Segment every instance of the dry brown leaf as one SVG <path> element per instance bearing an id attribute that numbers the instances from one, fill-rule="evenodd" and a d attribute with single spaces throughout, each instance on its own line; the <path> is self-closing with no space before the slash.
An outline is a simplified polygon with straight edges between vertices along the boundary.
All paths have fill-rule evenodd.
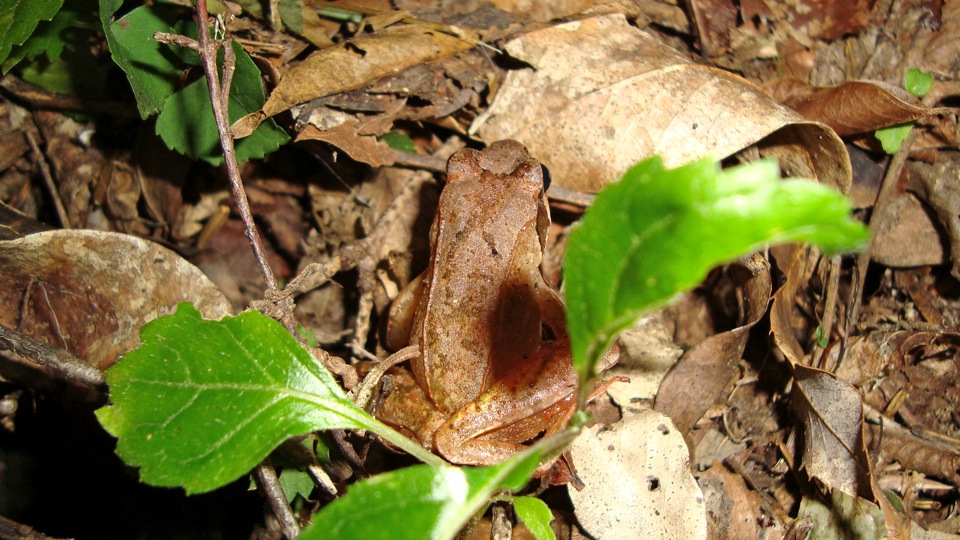
<path id="1" fill-rule="evenodd" d="M 702 489 L 706 505 L 710 538 L 714 540 L 753 540 L 759 538 L 759 524 L 766 520 L 759 497 L 755 492 L 748 489 L 742 477 L 732 473 L 724 466 L 718 463 L 712 466 L 698 477 L 698 483 Z"/>
<path id="2" fill-rule="evenodd" d="M 738 6 L 731 0 L 690 0 L 688 4 L 692 17 L 701 49 L 705 55 L 712 57 L 722 54 L 728 50 L 730 45 L 730 33 L 737 25 L 737 19 L 739 14 Z"/>
<path id="3" fill-rule="evenodd" d="M 944 248 L 941 244 L 939 231 L 928 211 L 916 197 L 909 193 L 905 193 L 890 202 L 876 226 L 876 233 L 871 243 L 870 254 L 872 260 L 890 267 L 900 268 L 942 264 L 946 262 Z"/>
<path id="4" fill-rule="evenodd" d="M 263 120 L 300 104 L 339 92 L 359 88 L 385 76 L 398 73 L 410 67 L 462 52 L 474 46 L 472 42 L 421 26 L 411 25 L 391 27 L 370 36 L 352 40 L 336 46 L 318 51 L 285 73 L 279 84 L 270 95 L 261 111 L 252 113 L 240 119 L 233 125 L 232 130 L 235 137 L 244 137 L 252 133 Z"/>
<path id="5" fill-rule="evenodd" d="M 392 149 L 385 143 L 377 140 L 374 136 L 362 136 L 357 133 L 357 124 L 353 122 L 347 122 L 330 129 L 322 131 L 313 126 L 308 126 L 298 134 L 296 140 L 319 140 L 329 143 L 345 152 L 354 160 L 368 164 L 373 167 L 391 166 L 394 162 Z"/>
<path id="6" fill-rule="evenodd" d="M 113 364 L 119 355 L 139 345 L 139 329 L 145 322 L 172 312 L 181 301 L 192 301 L 207 318 L 219 318 L 230 313 L 231 308 L 223 294 L 195 267 L 170 250 L 135 236 L 87 230 L 57 230 L 27 236 L 16 240 L 0 242 L 0 266 L 4 269 L 0 281 L 0 324 L 17 329 L 30 336 L 65 349 L 101 370 Z"/>
<path id="7" fill-rule="evenodd" d="M 793 368 L 795 380 L 792 398 L 793 409 L 803 425 L 802 466 L 811 478 L 815 478 L 831 489 L 837 489 L 847 494 L 876 502 L 871 483 L 872 473 L 864 442 L 863 429 L 862 396 L 853 386 L 836 378 L 833 374 L 796 364 Z"/>
<path id="8" fill-rule="evenodd" d="M 776 102 L 754 85 L 735 75 L 693 63 L 680 53 L 658 42 L 654 37 L 629 25 L 623 16 L 612 15 L 573 22 L 527 34 L 506 44 L 507 52 L 533 67 L 510 72 L 485 116 L 478 119 L 470 129 L 487 142 L 508 138 L 520 140 L 549 168 L 556 184 L 574 190 L 594 192 L 621 175 L 628 167 L 652 154 L 660 154 L 669 167 L 709 155 L 725 157 L 780 130 L 781 139 L 771 141 L 764 149 L 789 163 L 788 172 L 818 179 L 845 192 L 850 182 L 849 159 L 840 139 L 827 127 L 805 121 L 801 116 Z"/>
<path id="9" fill-rule="evenodd" d="M 771 280 L 769 268 L 755 275 L 751 275 L 743 268 L 733 266 L 746 276 L 740 285 L 743 319 L 737 328 L 707 338 L 686 352 L 664 378 L 660 385 L 656 398 L 655 409 L 671 418 L 680 433 L 686 435 L 709 408 L 718 402 L 736 373 L 735 367 L 740 360 L 747 341 L 749 330 L 765 314 L 771 292 Z"/>
<path id="10" fill-rule="evenodd" d="M 942 153 L 942 158 L 936 164 L 930 165 L 918 162 L 908 162 L 908 170 L 911 176 L 911 184 L 924 201 L 932 207 L 949 243 L 953 277 L 960 279 L 960 158 L 954 153 Z"/>
<path id="11" fill-rule="evenodd" d="M 771 333 L 774 342 L 791 364 L 803 363 L 804 349 L 797 336 L 797 332 L 802 332 L 807 326 L 798 322 L 800 318 L 794 316 L 797 293 L 801 286 L 808 282 L 808 275 L 813 269 L 817 256 L 808 249 L 798 245 L 792 244 L 772 247 L 771 252 L 785 275 L 782 285 L 773 295 L 770 317 Z"/>
<path id="12" fill-rule="evenodd" d="M 909 100 L 914 100 L 905 90 L 882 82 L 862 81 L 853 81 L 830 87 L 817 87 L 796 79 L 787 78 L 769 82 L 765 87 L 772 95 L 810 120 L 828 125 L 841 136 L 864 133 L 930 116 L 957 112 L 950 108 L 927 108 L 911 104 Z"/>

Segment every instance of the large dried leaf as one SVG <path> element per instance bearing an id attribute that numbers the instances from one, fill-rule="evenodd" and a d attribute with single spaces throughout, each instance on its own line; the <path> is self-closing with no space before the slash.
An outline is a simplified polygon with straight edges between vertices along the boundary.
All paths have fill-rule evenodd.
<path id="1" fill-rule="evenodd" d="M 232 128 L 235 136 L 246 137 L 264 120 L 300 104 L 339 92 L 359 88 L 385 76 L 398 73 L 410 67 L 462 52 L 472 47 L 472 42 L 420 26 L 411 25 L 388 28 L 371 36 L 357 39 L 329 48 L 318 51 L 286 72 L 278 85 L 271 94 L 261 110 L 238 120 Z"/>
<path id="2" fill-rule="evenodd" d="M 881 82 L 865 81 L 852 81 L 829 87 L 817 87 L 796 79 L 787 78 L 768 83 L 765 87 L 772 95 L 810 120 L 828 125 L 841 136 L 868 132 L 934 115 L 956 112 L 949 108 L 927 108 L 909 103 L 913 99 L 905 90 Z"/>
<path id="3" fill-rule="evenodd" d="M 779 138 L 767 140 L 762 149 L 779 158 L 784 171 L 791 175 L 815 178 L 845 192 L 850 182 L 849 159 L 840 140 L 827 127 L 805 121 L 800 115 L 776 102 L 753 84 L 730 73 L 695 64 L 678 52 L 658 42 L 654 37 L 629 25 L 622 16 L 614 15 L 573 22 L 527 34 L 506 44 L 506 51 L 533 67 L 510 72 L 486 115 L 470 128 L 487 142 L 508 138 L 517 139 L 550 168 L 554 181 L 563 187 L 594 192 L 621 175 L 628 167 L 652 154 L 659 154 L 670 167 L 709 155 L 724 158 L 776 132 Z"/>
<path id="4" fill-rule="evenodd" d="M 104 369 L 114 363 L 118 355 L 136 347 L 139 342 L 139 328 L 146 322 L 173 311 L 179 302 L 193 301 L 206 316 L 220 317 L 229 313 L 231 308 L 223 293 L 195 267 L 170 250 L 140 238 L 121 234 L 86 230 L 58 230 L 30 235 L 16 240 L 0 242 L 0 324 L 10 327 L 19 327 L 28 335 L 66 349 L 98 368 Z"/>

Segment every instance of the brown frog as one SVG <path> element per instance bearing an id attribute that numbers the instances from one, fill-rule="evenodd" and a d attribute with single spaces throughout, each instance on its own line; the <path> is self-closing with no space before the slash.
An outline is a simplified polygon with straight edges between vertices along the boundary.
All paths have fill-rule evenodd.
<path id="1" fill-rule="evenodd" d="M 394 355 L 394 360 L 410 359 L 410 372 L 394 370 L 391 387 L 376 414 L 383 421 L 403 429 L 428 448 L 457 464 L 493 464 L 525 448 L 523 443 L 545 432 L 549 434 L 563 428 L 574 410 L 577 379 L 569 352 L 562 300 L 544 281 L 540 268 L 550 216 L 545 200 L 542 166 L 515 140 L 495 142 L 483 151 L 465 149 L 452 156 L 447 164 L 448 177 L 430 233 L 431 255 L 427 270 L 404 290 L 392 307 L 387 343 L 393 350 L 409 345 Z M 544 340 L 543 325 L 550 329 L 550 340 Z"/>

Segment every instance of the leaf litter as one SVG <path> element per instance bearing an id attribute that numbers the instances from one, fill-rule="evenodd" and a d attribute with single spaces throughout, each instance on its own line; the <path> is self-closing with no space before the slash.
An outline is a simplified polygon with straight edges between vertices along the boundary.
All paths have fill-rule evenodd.
<path id="1" fill-rule="evenodd" d="M 277 118 L 299 141 L 245 167 L 276 269 L 299 287 L 300 322 L 325 348 L 343 355 L 380 354 L 377 326 L 396 290 L 424 267 L 426 231 L 437 192 L 427 176 L 389 167 L 393 163 L 435 171 L 473 132 L 484 142 L 517 137 L 546 165 L 558 187 L 592 193 L 630 164 L 656 151 L 674 165 L 708 153 L 732 162 L 776 155 L 786 173 L 863 194 L 861 208 L 874 208 L 880 184 L 868 182 L 869 171 L 890 166 L 868 133 L 877 128 L 914 120 L 918 138 L 877 221 L 868 269 L 800 247 L 771 249 L 768 257 L 724 267 L 659 315 L 658 325 L 671 340 L 652 353 L 680 359 L 662 380 L 645 383 L 646 390 L 611 391 L 605 430 L 617 437 L 639 407 L 668 415 L 687 446 L 674 445 L 660 458 L 691 463 L 686 478 L 698 480 L 706 528 L 690 535 L 714 538 L 780 538 L 812 529 L 850 533 L 828 511 L 873 524 L 859 535 L 902 534 L 913 526 L 956 535 L 953 516 L 960 445 L 957 338 L 957 205 L 950 181 L 958 176 L 955 101 L 922 104 L 897 92 L 907 66 L 923 69 L 942 86 L 955 82 L 960 34 L 960 10 L 954 4 L 888 3 L 799 2 L 799 7 L 746 2 L 711 11 L 712 2 L 692 1 L 690 21 L 669 2 L 637 2 L 622 15 L 570 17 L 577 12 L 540 1 L 524 14 L 478 10 L 472 27 L 468 17 L 437 21 L 466 30 L 468 39 L 394 17 L 363 24 L 316 21 L 285 25 L 314 39 L 268 31 L 261 21 L 244 14 L 242 33 L 278 72 L 262 110 L 234 127 L 247 129 L 267 116 Z M 121 133 L 119 124 L 38 110 L 39 92 L 4 101 L 2 131 L 12 150 L 0 177 L 2 204 L 53 225 L 130 233 L 167 244 L 205 269 L 237 310 L 263 294 L 221 175 L 214 169 L 181 163 L 145 125 L 131 127 L 138 137 L 107 136 L 85 145 L 83 132 Z M 53 278 L 40 270 L 49 256 L 32 237 L 13 234 L 2 267 L 4 326 L 60 347 L 100 369 L 116 360 L 119 349 L 94 344 L 111 325 L 87 322 L 99 331 L 83 334 L 79 321 L 124 320 L 172 311 L 183 298 L 197 302 L 199 282 L 180 285 L 172 269 L 153 274 L 127 268 L 140 255 L 86 241 L 80 251 L 108 261 L 86 271 L 75 254 L 61 265 L 80 268 Z M 547 494 L 556 515 L 555 530 L 615 538 L 627 529 L 599 529 L 556 494 Z M 377 138 L 394 130 L 408 134 L 421 154 L 435 156 L 432 166 L 390 150 Z M 87 526 L 27 519 L 48 534 L 79 535 Z M 42 388 L 36 376 L 12 379 L 5 367 L 3 393 Z M 636 510 L 642 517 L 688 512 L 697 506 L 674 503 Z M 110 293 L 134 284 L 161 292 L 157 307 L 134 306 L 152 294 Z M 557 203 L 554 241 L 581 210 Z M 271 41 L 307 55 L 290 57 L 264 52 Z M 545 22 L 558 13 L 576 20 L 527 27 L 529 14 Z M 594 480 L 591 490 L 617 492 L 618 474 L 612 481 Z M 48 163 L 55 188 L 44 182 L 39 162 Z M 29 132 L 40 143 L 34 152 L 21 143 Z M 22 405 L 11 426 L 31 418 Z M 373 447 L 368 466 L 385 455 Z M 488 39 L 493 47 L 476 48 L 474 39 Z M 58 199 L 65 210 L 61 217 L 51 208 Z M 122 325 L 135 336 L 139 323 Z M 793 88 L 790 99 L 774 89 Z M 415 18 L 419 5 L 403 6 Z"/>

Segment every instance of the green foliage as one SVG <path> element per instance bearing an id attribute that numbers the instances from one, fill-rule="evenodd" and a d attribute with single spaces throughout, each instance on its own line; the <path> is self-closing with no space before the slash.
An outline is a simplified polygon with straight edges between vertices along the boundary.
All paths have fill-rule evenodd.
<path id="1" fill-rule="evenodd" d="M 191 304 L 181 304 L 175 314 L 153 320 L 141 329 L 141 345 L 106 372 L 112 404 L 97 411 L 97 417 L 106 430 L 119 439 L 116 453 L 129 465 L 140 467 L 141 480 L 158 486 L 183 486 L 188 493 L 206 492 L 226 484 L 248 472 L 286 438 L 318 430 L 341 429 L 368 429 L 423 459 L 437 464 L 443 462 L 359 409 L 348 399 L 333 377 L 277 322 L 253 310 L 217 321 L 205 321 Z"/>
<path id="2" fill-rule="evenodd" d="M 3 64 L 3 72 L 6 73 L 12 65 L 8 66 L 6 62 L 14 46 L 23 44 L 33 33 L 40 21 L 50 21 L 57 13 L 63 4 L 63 0 L 0 0 L 0 60 Z"/>
<path id="3" fill-rule="evenodd" d="M 178 17 L 177 11 L 168 6 L 156 5 L 136 8 L 117 21 L 111 20 L 124 0 L 100 0 L 100 17 L 111 54 L 113 59 L 126 75 L 133 91 L 141 117 L 145 119 L 161 110 L 165 101 L 175 92 L 182 70 L 178 55 L 173 52 L 170 47 L 151 39 L 155 32 L 172 32 Z"/>
<path id="4" fill-rule="evenodd" d="M 380 137 L 380 140 L 384 142 L 393 149 L 408 152 L 416 152 L 416 148 L 412 139 L 405 133 L 396 131 L 392 131 Z"/>
<path id="5" fill-rule="evenodd" d="M 298 494 L 304 499 L 308 499 L 314 487 L 314 483 L 312 477 L 307 472 L 291 468 L 284 468 L 279 476 L 279 482 L 286 498 L 288 503 L 292 503 Z"/>
<path id="6" fill-rule="evenodd" d="M 220 143 L 205 77 L 201 77 L 177 92 L 167 99 L 157 120 L 156 132 L 170 148 L 196 159 L 201 159 L 213 165 L 219 165 L 223 160 L 220 150 Z M 259 70 L 251 59 L 238 43 L 234 42 L 233 46 L 236 57 L 236 68 L 229 100 L 229 118 L 231 122 L 259 109 L 265 101 Z M 236 141 L 236 154 L 239 162 L 260 158 L 287 142 L 289 138 L 283 130 L 272 121 L 266 121 L 250 136 Z"/>
<path id="7" fill-rule="evenodd" d="M 904 87 L 908 92 L 917 97 L 922 97 L 928 93 L 932 87 L 934 81 L 932 76 L 917 68 L 911 68 L 905 73 L 904 80 Z"/>
<path id="8" fill-rule="evenodd" d="M 549 524 L 553 519 L 552 513 L 547 505 L 542 500 L 532 497 L 525 496 L 513 498 L 513 505 L 518 518 L 522 521 L 537 540 L 555 540 L 555 535 Z"/>
<path id="9" fill-rule="evenodd" d="M 884 152 L 891 155 L 896 153 L 900 148 L 902 143 L 908 136 L 913 126 L 913 122 L 900 124 L 879 129 L 875 131 L 874 135 L 881 143 Z"/>
<path id="10" fill-rule="evenodd" d="M 177 48 L 156 42 L 153 38 L 155 31 L 197 36 L 196 25 L 178 23 L 180 12 L 169 6 L 153 5 L 136 8 L 116 22 L 112 21 L 113 15 L 119 8 L 123 0 L 100 0 L 102 21 L 112 56 L 127 76 L 135 95 L 140 113 L 143 119 L 160 112 L 156 126 L 157 132 L 168 147 L 195 159 L 200 159 L 217 166 L 223 161 L 205 76 L 201 76 L 181 89 L 178 85 L 185 70 L 200 71 L 198 55 L 184 48 Z M 265 98 L 258 68 L 238 43 L 232 44 L 237 60 L 229 98 L 228 114 L 231 122 L 263 106 Z M 271 119 L 263 123 L 252 135 L 236 142 L 237 160 L 241 162 L 262 157 L 288 141 L 286 133 Z M 222 50 L 219 61 L 222 66 Z"/>
<path id="11" fill-rule="evenodd" d="M 884 152 L 891 155 L 897 152 L 913 127 L 914 121 L 875 130 L 875 136 L 880 142 Z M 904 75 L 904 88 L 914 96 L 921 97 L 930 91 L 934 82 L 932 76 L 916 68 L 911 68 Z"/>
<path id="12" fill-rule="evenodd" d="M 5 74 L 22 60 L 32 60 L 43 54 L 49 62 L 57 60 L 68 42 L 73 41 L 70 37 L 65 35 L 70 29 L 70 22 L 82 16 L 68 4 L 63 6 L 49 22 L 40 22 L 31 36 L 20 45 L 13 48 L 10 54 L 2 63 L 2 72 Z"/>
<path id="13" fill-rule="evenodd" d="M 663 305 L 680 293 L 698 284 L 711 268 L 770 243 L 812 242 L 831 252 L 858 249 L 867 243 L 868 229 L 850 217 L 850 204 L 842 195 L 816 183 L 803 180 L 780 180 L 777 165 L 772 161 L 762 161 L 721 171 L 716 163 L 705 159 L 669 171 L 656 156 L 632 167 L 620 181 L 605 188 L 570 235 L 564 262 L 568 323 L 573 357 L 582 379 L 592 377 L 595 364 L 619 332 L 631 325 L 643 312 Z"/>
<path id="14" fill-rule="evenodd" d="M 576 434 L 572 431 L 566 431 L 553 438 L 540 442 L 529 449 L 497 465 L 486 467 L 415 466 L 376 476 L 351 486 L 346 495 L 331 503 L 314 516 L 311 524 L 299 537 L 303 540 L 317 540 L 331 538 L 346 540 L 399 540 L 452 539 L 469 519 L 484 508 L 494 493 L 505 489 L 516 490 L 524 486 L 538 464 L 567 445 Z"/>

